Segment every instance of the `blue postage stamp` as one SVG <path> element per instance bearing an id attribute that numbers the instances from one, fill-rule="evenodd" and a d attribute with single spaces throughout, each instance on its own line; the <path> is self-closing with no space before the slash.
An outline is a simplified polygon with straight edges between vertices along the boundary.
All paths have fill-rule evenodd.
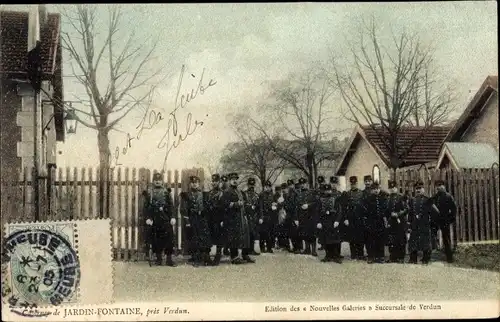
<path id="1" fill-rule="evenodd" d="M 55 306 L 74 303 L 78 302 L 78 291 L 80 280 L 80 262 L 78 254 L 78 227 L 76 223 L 69 222 L 53 223 L 23 223 L 7 225 L 2 258 L 2 298 L 7 300 L 10 307 L 34 307 Z"/>

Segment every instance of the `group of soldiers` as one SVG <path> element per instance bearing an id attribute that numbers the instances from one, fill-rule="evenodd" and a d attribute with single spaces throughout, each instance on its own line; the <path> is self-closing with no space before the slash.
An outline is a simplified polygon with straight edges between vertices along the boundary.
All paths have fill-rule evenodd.
<path id="1" fill-rule="evenodd" d="M 415 196 L 402 195 L 395 181 L 388 181 L 389 192 L 382 191 L 378 182 L 374 182 L 371 176 L 364 176 L 364 190 L 359 189 L 357 176 L 349 177 L 350 188 L 340 193 L 338 177 L 330 177 L 328 184 L 323 175 L 317 178 L 318 189 L 309 189 L 305 178 L 300 178 L 296 184 L 293 179 L 275 187 L 269 181 L 265 182 L 260 193 L 255 190 L 256 183 L 254 178 L 249 178 L 244 191 L 239 188 L 239 177 L 236 172 L 225 176 L 213 174 L 211 191 L 203 192 L 200 185 L 200 178 L 191 175 L 189 191 L 181 193 L 181 203 L 180 207 L 184 225 L 185 243 L 191 257 L 189 261 L 196 266 L 218 266 L 223 256 L 229 256 L 232 264 L 256 263 L 251 256 L 258 255 L 253 245 L 259 243 L 260 252 L 273 253 L 273 249 L 283 249 L 295 254 L 317 255 L 317 239 L 325 251 L 325 257 L 320 261 L 342 263 L 341 242 L 349 242 L 351 260 L 365 260 L 369 263 L 385 263 L 385 246 L 389 247 L 389 262 L 404 263 L 407 247 L 410 255 L 409 263 L 417 263 L 418 253 L 422 252 L 421 263 L 429 263 L 437 230 L 441 230 L 447 261 L 453 261 L 450 236 L 450 225 L 455 221 L 456 205 L 451 195 L 447 193 L 443 181 L 436 181 L 437 191 L 433 197 L 425 194 L 423 181 L 415 182 Z M 166 266 L 176 266 L 172 259 L 174 239 L 173 227 L 176 222 L 170 192 L 163 187 L 161 174 L 155 174 L 153 180 L 153 190 L 145 193 L 146 223 L 151 231 L 151 243 L 157 259 L 157 264 L 161 265 L 162 253 L 167 254 Z M 209 255 L 213 245 L 216 249 L 214 258 Z"/>

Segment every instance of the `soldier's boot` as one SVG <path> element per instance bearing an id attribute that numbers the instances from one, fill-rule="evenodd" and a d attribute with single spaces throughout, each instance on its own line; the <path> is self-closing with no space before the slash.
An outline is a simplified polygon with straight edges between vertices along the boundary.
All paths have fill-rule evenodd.
<path id="1" fill-rule="evenodd" d="M 237 257 L 233 259 L 231 259 L 231 264 L 232 264 L 238 265 L 243 264 L 247 262 L 245 261 L 241 258 Z"/>
<path id="2" fill-rule="evenodd" d="M 195 251 L 192 256 L 192 260 L 191 262 L 194 267 L 198 267 L 200 265 L 201 259 L 201 255 L 199 251 Z"/>
<path id="3" fill-rule="evenodd" d="M 156 265 L 157 265 L 161 266 L 162 264 L 162 254 L 163 256 L 162 252 L 156 252 L 156 263 L 155 261 Z"/>
<path id="4" fill-rule="evenodd" d="M 341 260 L 344 259 L 344 256 L 341 255 L 341 243 L 337 243 L 335 247 L 336 247 L 336 252 L 338 255 L 338 256 Z"/>
<path id="5" fill-rule="evenodd" d="M 426 265 L 429 264 L 431 257 L 431 252 L 433 251 L 429 250 L 425 250 L 427 251 L 423 251 L 422 264 Z"/>
<path id="6" fill-rule="evenodd" d="M 190 250 L 187 252 L 190 257 L 189 257 L 187 261 L 188 263 L 192 263 L 194 262 L 196 258 L 195 253 L 191 250 Z"/>
<path id="7" fill-rule="evenodd" d="M 214 258 L 213 262 L 213 266 L 217 266 L 219 265 L 221 260 L 222 255 L 221 251 L 220 253 L 218 250 Z"/>
<path id="8" fill-rule="evenodd" d="M 213 261 L 211 260 L 209 251 L 205 251 L 201 254 L 202 260 L 202 264 L 205 266 L 215 266 Z"/>
<path id="9" fill-rule="evenodd" d="M 409 263 L 412 264 L 417 264 L 418 252 L 416 251 L 412 252 L 411 251 L 410 256 Z"/>
<path id="10" fill-rule="evenodd" d="M 356 248 L 354 244 L 353 243 L 349 243 L 350 252 L 350 256 L 351 260 L 356 260 L 358 259 Z"/>
<path id="11" fill-rule="evenodd" d="M 320 261 L 325 263 L 327 262 L 331 262 L 333 259 L 332 253 L 332 249 L 331 249 L 330 245 L 326 245 L 325 248 L 325 257 Z"/>
<path id="12" fill-rule="evenodd" d="M 314 242 L 310 244 L 311 251 L 311 255 L 315 257 L 319 256 L 318 255 L 316 250 L 317 244 L 316 246 L 316 242 Z"/>
<path id="13" fill-rule="evenodd" d="M 305 242 L 305 248 L 303 252 L 302 253 L 302 254 L 307 255 L 311 255 L 311 244 L 309 242 Z"/>
<path id="14" fill-rule="evenodd" d="M 389 246 L 389 258 L 388 262 L 391 263 L 392 263 L 396 262 L 396 258 L 397 256 L 395 246 Z"/>
<path id="15" fill-rule="evenodd" d="M 400 249 L 398 253 L 397 259 L 396 259 L 398 263 L 404 263 L 405 258 L 406 254 L 406 245 L 401 245 Z"/>
<path id="16" fill-rule="evenodd" d="M 173 262 L 172 256 L 170 253 L 168 256 L 167 254 L 166 265 L 167 266 L 171 267 L 175 267 L 177 266 L 174 261 Z"/>
<path id="17" fill-rule="evenodd" d="M 333 261 L 340 264 L 342 263 L 342 258 L 340 254 L 340 244 L 336 243 L 337 244 L 332 245 L 332 253 Z"/>
<path id="18" fill-rule="evenodd" d="M 301 253 L 301 249 L 300 242 L 297 240 L 292 240 L 293 248 L 293 253 L 295 254 L 299 254 Z"/>
<path id="19" fill-rule="evenodd" d="M 254 261 L 249 255 L 250 251 L 250 249 L 245 249 L 243 250 L 242 251 L 242 258 L 245 262 L 250 263 L 255 263 L 255 259 Z"/>
<path id="20" fill-rule="evenodd" d="M 270 253 L 274 253 L 273 248 L 272 249 L 273 245 L 273 244 L 272 240 L 268 240 L 270 241 L 266 241 L 266 247 L 267 251 L 265 252 Z"/>

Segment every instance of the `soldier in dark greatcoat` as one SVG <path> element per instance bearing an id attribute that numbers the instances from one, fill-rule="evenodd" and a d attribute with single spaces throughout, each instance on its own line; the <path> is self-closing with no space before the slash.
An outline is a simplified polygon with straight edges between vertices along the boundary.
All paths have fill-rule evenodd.
<path id="1" fill-rule="evenodd" d="M 208 194 L 208 198 L 207 205 L 211 230 L 211 236 L 212 244 L 216 246 L 216 254 L 214 258 L 214 265 L 219 265 L 222 255 L 222 249 L 224 245 L 223 232 L 223 228 L 220 226 L 223 221 L 223 210 L 220 205 L 220 199 L 222 195 L 222 185 L 220 179 L 221 179 L 219 174 L 212 174 L 212 187 Z"/>
<path id="2" fill-rule="evenodd" d="M 342 259 L 345 257 L 341 255 L 341 244 L 342 240 L 343 242 L 346 238 L 347 231 L 349 227 L 349 223 L 348 219 L 347 214 L 344 208 L 346 203 L 347 195 L 348 194 L 340 192 L 338 188 L 339 180 L 337 176 L 332 176 L 329 180 L 330 184 L 332 188 L 332 196 L 336 199 L 336 203 L 338 203 L 341 209 L 342 215 L 342 221 L 339 222 L 339 226 L 338 230 L 341 242 L 334 245 L 337 249 L 334 251 L 339 254 L 340 258 Z"/>
<path id="3" fill-rule="evenodd" d="M 387 225 L 387 220 L 386 216 L 387 212 L 387 200 L 388 202 L 387 194 L 380 189 L 378 182 L 375 182 L 370 185 L 371 194 L 364 199 L 363 212 L 364 210 L 365 232 L 365 239 L 368 256 L 368 263 L 384 263 L 385 232 Z"/>
<path id="4" fill-rule="evenodd" d="M 264 185 L 264 189 L 261 193 L 259 197 L 260 211 L 259 225 L 260 239 L 260 246 L 261 252 L 273 253 L 274 242 L 273 238 L 276 225 L 277 221 L 278 211 L 278 206 L 277 201 L 274 194 L 273 194 L 271 182 L 267 181 Z"/>
<path id="5" fill-rule="evenodd" d="M 417 181 L 415 185 L 415 191 L 416 193 L 415 197 L 411 198 L 409 204 L 409 213 L 408 218 L 411 231 L 408 246 L 410 254 L 410 263 L 415 264 L 417 263 L 418 252 L 422 251 L 423 255 L 422 260 L 422 264 L 429 264 L 431 253 L 431 220 L 435 215 L 437 207 L 433 203 L 432 199 L 425 195 L 424 186 L 423 182 Z"/>
<path id="6" fill-rule="evenodd" d="M 295 182 L 290 178 L 287 182 L 288 188 L 285 198 L 284 208 L 286 213 L 286 217 L 284 222 L 287 238 L 286 248 L 287 248 L 289 252 L 294 252 L 296 249 L 298 253 L 302 247 L 298 248 L 299 247 L 297 242 L 298 236 L 298 223 L 296 215 L 296 204 L 295 206 L 296 198 Z M 291 242 L 293 248 L 289 247 Z"/>
<path id="7" fill-rule="evenodd" d="M 342 209 L 340 200 L 340 194 L 333 194 L 332 187 L 330 184 L 323 184 L 321 187 L 319 221 L 317 225 L 319 232 L 320 243 L 324 246 L 326 253 L 325 257 L 321 262 L 328 262 L 333 261 L 338 263 L 342 262 L 340 251 L 341 236 L 339 231 L 343 218 Z"/>
<path id="8" fill-rule="evenodd" d="M 225 227 L 221 226 L 222 230 L 221 229 L 222 237 L 222 244 L 225 245 L 221 248 L 223 249 L 223 254 L 226 256 L 230 256 L 230 251 L 226 244 L 227 244 L 227 240 L 226 236 L 227 234 L 226 230 L 227 231 Z M 221 178 L 221 185 L 220 185 L 222 192 L 226 191 L 228 187 L 228 176 L 226 175 L 222 175 Z M 224 212 L 227 210 L 223 208 L 225 207 L 221 207 L 222 217 L 226 217 L 225 216 Z"/>
<path id="9" fill-rule="evenodd" d="M 323 176 L 318 176 L 316 179 L 317 185 L 315 189 L 310 189 L 313 193 L 316 200 L 316 209 L 314 210 L 317 214 L 315 215 L 319 217 L 320 213 L 320 196 L 323 194 L 322 187 L 325 183 L 325 177 Z M 322 243 L 321 245 L 318 237 L 317 240 L 319 244 L 317 249 L 319 250 L 323 250 L 324 249 Z"/>
<path id="10" fill-rule="evenodd" d="M 317 201 L 315 198 L 314 193 L 307 188 L 305 184 L 306 180 L 303 177 L 300 182 L 301 183 L 301 187 L 297 194 L 297 215 L 299 231 L 299 236 L 305 243 L 305 249 L 302 254 L 317 256 L 316 247 L 316 227 L 318 215 L 317 206 Z"/>
<path id="11" fill-rule="evenodd" d="M 353 260 L 364 260 L 364 231 L 365 229 L 362 217 L 362 206 L 361 204 L 363 196 L 363 192 L 357 187 L 358 180 L 356 176 L 352 176 L 349 178 L 350 184 L 350 189 L 345 192 L 345 196 L 343 201 L 345 214 L 347 219 L 346 232 L 346 239 L 348 239 L 350 244 L 350 255 Z"/>
<path id="12" fill-rule="evenodd" d="M 457 206 L 454 200 L 453 196 L 446 191 L 445 184 L 443 180 L 437 180 L 435 184 L 437 188 L 437 192 L 433 198 L 433 202 L 436 206 L 439 212 L 435 212 L 435 217 L 432 221 L 434 226 L 441 231 L 446 257 L 448 263 L 453 263 L 453 251 L 451 245 L 450 229 L 450 225 L 455 223 L 456 220 Z"/>
<path id="13" fill-rule="evenodd" d="M 176 221 L 173 209 L 173 204 L 171 196 L 168 190 L 164 187 L 162 174 L 156 172 L 153 176 L 153 186 L 151 191 L 143 191 L 144 201 L 144 207 L 146 222 L 146 226 L 149 228 L 152 250 L 156 255 L 156 264 L 161 266 L 163 251 L 167 256 L 166 263 L 167 266 L 176 266 L 172 259 L 174 244 L 174 235 L 173 226 L 175 226 Z"/>
<path id="14" fill-rule="evenodd" d="M 193 263 L 196 267 L 199 263 L 206 266 L 214 265 L 210 257 L 210 249 L 212 245 L 211 236 L 211 231 L 209 221 L 209 204 L 210 200 L 208 192 L 204 194 L 201 190 L 199 177 L 195 176 L 190 176 L 190 190 L 184 195 L 185 199 L 182 204 L 182 211 L 190 224 L 193 230 L 191 244 L 194 250 L 193 257 Z"/>
<path id="15" fill-rule="evenodd" d="M 402 195 L 399 194 L 399 190 L 395 181 L 389 179 L 388 185 L 390 192 L 388 199 L 388 204 L 386 217 L 388 218 L 388 238 L 387 243 L 389 247 L 390 257 L 390 262 L 397 263 L 404 263 L 407 240 L 406 232 L 407 228 L 407 218 L 408 210 L 407 205 Z"/>
<path id="16" fill-rule="evenodd" d="M 260 253 L 256 252 L 254 248 L 255 242 L 259 240 L 259 235 L 257 223 L 260 215 L 259 210 L 259 196 L 255 189 L 255 178 L 249 178 L 247 182 L 247 189 L 244 194 L 245 202 L 245 212 L 247 216 L 249 223 L 250 234 L 251 244 L 252 245 L 250 255 L 260 255 Z"/>
<path id="17" fill-rule="evenodd" d="M 252 263 L 256 262 L 249 256 L 251 249 L 250 232 L 248 219 L 245 213 L 245 201 L 242 193 L 238 188 L 238 181 L 239 177 L 237 173 L 232 173 L 228 175 L 229 183 L 229 187 L 225 190 L 221 199 L 223 207 L 226 209 L 223 225 L 226 229 L 227 237 L 227 245 L 230 249 L 231 263 L 235 264 Z M 241 256 L 239 256 L 239 252 L 241 252 Z"/>

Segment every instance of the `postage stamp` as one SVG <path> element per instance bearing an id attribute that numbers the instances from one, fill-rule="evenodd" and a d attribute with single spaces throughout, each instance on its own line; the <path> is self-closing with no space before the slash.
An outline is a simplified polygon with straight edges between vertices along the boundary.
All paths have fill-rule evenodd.
<path id="1" fill-rule="evenodd" d="M 107 303 L 112 300 L 113 290 L 113 273 L 111 263 L 110 230 L 110 220 L 82 220 L 75 221 L 24 223 L 6 224 L 5 229 L 5 238 L 2 257 L 2 306 L 6 306 L 15 312 L 21 312 L 27 309 L 73 305 Z"/>

